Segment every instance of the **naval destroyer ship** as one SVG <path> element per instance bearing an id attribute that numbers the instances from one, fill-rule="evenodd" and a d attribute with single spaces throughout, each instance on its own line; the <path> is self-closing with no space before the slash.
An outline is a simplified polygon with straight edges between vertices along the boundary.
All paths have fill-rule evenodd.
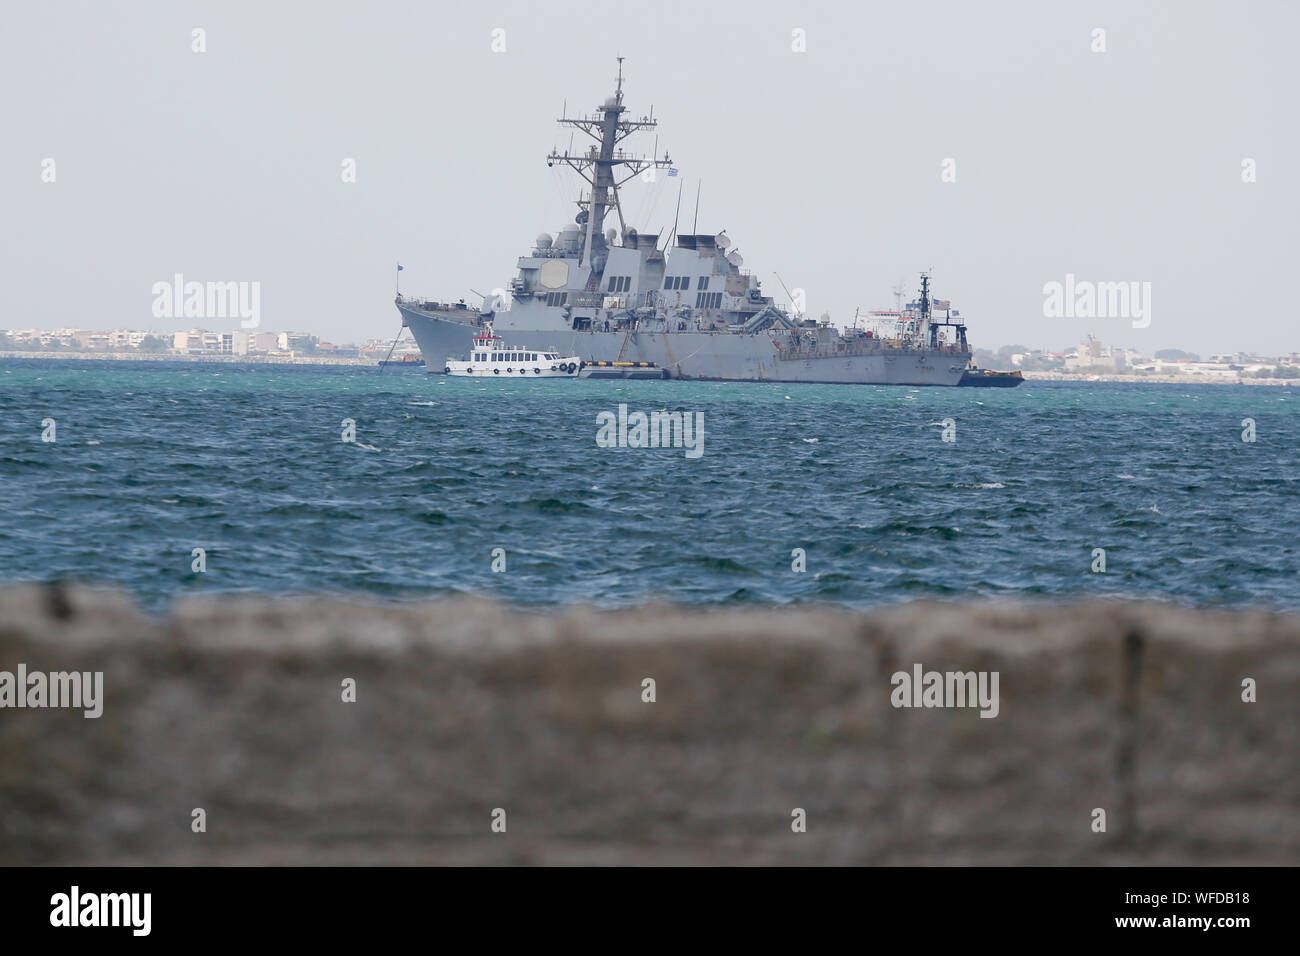
<path id="1" fill-rule="evenodd" d="M 469 354 L 472 338 L 488 325 L 520 347 L 579 355 L 585 363 L 651 363 L 672 378 L 686 379 L 957 386 L 972 358 L 964 323 L 934 307 L 928 275 L 922 273 L 919 297 L 882 327 L 844 330 L 788 311 L 766 295 L 725 233 L 663 236 L 641 232 L 625 223 L 619 187 L 649 170 L 673 170 L 668 156 L 632 156 L 619 145 L 630 136 L 656 128 L 653 115 L 633 119 L 624 105 L 622 63 L 620 57 L 616 90 L 594 113 L 557 120 L 594 141 L 585 152 L 552 150 L 546 162 L 571 167 L 589 186 L 577 201 L 577 215 L 554 236 L 541 234 L 528 254 L 517 259 L 518 272 L 503 295 L 485 297 L 481 307 L 396 295 L 403 326 L 410 328 L 431 372 L 444 372 L 448 361 Z M 619 226 L 604 229 L 612 211 Z"/>

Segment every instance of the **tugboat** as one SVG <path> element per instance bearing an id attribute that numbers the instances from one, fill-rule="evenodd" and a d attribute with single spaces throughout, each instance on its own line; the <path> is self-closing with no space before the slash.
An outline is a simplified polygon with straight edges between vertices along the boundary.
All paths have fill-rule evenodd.
<path id="1" fill-rule="evenodd" d="M 421 368 L 425 367 L 425 361 L 419 355 L 413 354 L 407 354 L 398 359 L 385 359 L 378 362 L 379 367 Z"/>
<path id="2" fill-rule="evenodd" d="M 580 377 L 586 379 L 664 379 L 669 377 L 667 370 L 657 367 L 654 362 L 600 361 L 582 362 L 579 372 Z"/>
<path id="3" fill-rule="evenodd" d="M 1016 387 L 1025 380 L 1022 371 L 999 371 L 976 368 L 972 365 L 966 369 L 958 383 L 958 387 L 1000 387 L 1005 388 Z"/>
<path id="4" fill-rule="evenodd" d="M 508 378 L 576 378 L 582 363 L 578 356 L 562 356 L 556 351 L 507 347 L 502 338 L 496 335 L 490 324 L 472 338 L 471 352 L 465 360 L 448 360 L 443 372 L 449 375 L 462 376 Z"/>

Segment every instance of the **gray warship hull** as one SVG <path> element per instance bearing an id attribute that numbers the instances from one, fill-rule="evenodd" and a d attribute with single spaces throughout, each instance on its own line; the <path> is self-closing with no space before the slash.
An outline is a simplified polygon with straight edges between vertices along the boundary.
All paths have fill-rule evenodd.
<path id="1" fill-rule="evenodd" d="M 970 353 L 953 348 L 903 350 L 886 348 L 849 353 L 782 353 L 771 336 L 763 332 L 753 334 L 698 331 L 671 332 L 655 331 L 641 332 L 561 329 L 541 330 L 518 327 L 508 311 L 495 313 L 492 327 L 512 346 L 578 355 L 585 361 L 649 361 L 666 370 L 672 379 L 881 384 L 921 386 L 956 386 L 962 377 Z M 442 374 L 448 358 L 461 358 L 471 350 L 471 338 L 478 328 L 477 311 L 458 308 L 426 310 L 417 305 L 398 302 L 403 324 L 410 329 L 420 348 L 430 373 Z"/>

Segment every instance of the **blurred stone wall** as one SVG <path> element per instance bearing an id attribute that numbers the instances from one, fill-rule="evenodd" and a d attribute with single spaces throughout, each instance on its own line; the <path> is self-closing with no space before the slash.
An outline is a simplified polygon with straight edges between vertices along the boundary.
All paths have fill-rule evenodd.
<path id="1" fill-rule="evenodd" d="M 181 602 L 166 619 L 147 616 L 119 594 L 73 587 L 23 586 L 0 590 L 0 671 L 103 671 L 104 715 L 87 720 L 80 710 L 0 708 L 0 864 L 335 864 L 1297 864 L 1300 856 L 1300 619 L 1259 613 L 1209 613 L 1152 604 L 1008 605 L 911 605 L 869 612 L 646 608 L 634 611 L 516 614 L 480 601 L 392 604 L 234 596 Z M 892 673 L 924 669 L 999 672 L 999 715 L 987 720 L 974 709 L 899 709 L 891 705 Z M 1257 681 L 1257 702 L 1242 702 L 1244 678 Z M 191 829 L 195 808 L 205 811 L 206 833 Z M 795 808 L 806 813 L 806 832 L 792 832 Z M 356 702 L 342 700 L 346 678 L 356 680 Z M 1093 832 L 1096 808 L 1106 810 L 1106 832 Z M 655 702 L 642 701 L 645 678 L 655 680 Z M 505 812 L 505 833 L 491 830 L 497 808 Z"/>

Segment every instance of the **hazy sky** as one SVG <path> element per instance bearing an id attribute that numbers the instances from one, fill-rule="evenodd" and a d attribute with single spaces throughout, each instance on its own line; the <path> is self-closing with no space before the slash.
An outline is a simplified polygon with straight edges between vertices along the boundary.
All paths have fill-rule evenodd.
<path id="1" fill-rule="evenodd" d="M 935 291 L 964 312 L 976 346 L 1062 347 L 1086 334 L 1138 348 L 1300 350 L 1300 326 L 1291 307 L 1300 218 L 1297 45 L 1300 3 L 1039 3 L 566 2 L 524 3 L 7 3 L 0 41 L 4 148 L 0 155 L 4 327 L 181 328 L 193 323 L 153 318 L 151 285 L 181 272 L 190 281 L 260 281 L 263 329 L 309 331 L 336 342 L 395 335 L 394 262 L 403 262 L 402 291 L 446 299 L 505 285 L 539 232 L 555 232 L 574 215 L 575 176 L 546 168 L 545 153 L 569 139 L 553 124 L 562 107 L 590 111 L 613 90 L 617 53 L 624 56 L 626 104 L 637 114 L 653 106 L 680 177 L 627 187 L 623 207 L 642 232 L 670 228 L 678 184 L 684 183 L 683 231 L 689 231 L 697 180 L 704 182 L 698 231 L 726 230 L 769 294 L 784 298 L 773 273 L 806 292 L 809 312 L 847 325 L 856 309 L 893 308 L 892 286 L 932 267 Z M 1151 282 L 1151 326 L 1135 330 L 1128 319 L 1045 319 L 1043 285 L 1071 273 L 1081 280 Z M 193 28 L 206 30 L 206 53 L 192 53 Z M 55 159 L 56 182 L 41 182 L 44 159 Z M 1242 182 L 1244 158 L 1255 160 L 1257 182 Z M 356 183 L 340 179 L 346 158 L 356 160 Z M 944 159 L 955 159 L 956 182 L 941 181 Z M 806 53 L 792 51 L 793 30 L 806 31 Z M 1105 30 L 1106 52 L 1091 52 L 1097 27 Z M 505 30 L 505 52 L 492 52 L 495 29 Z M 205 320 L 206 328 L 238 328 L 238 321 Z"/>

